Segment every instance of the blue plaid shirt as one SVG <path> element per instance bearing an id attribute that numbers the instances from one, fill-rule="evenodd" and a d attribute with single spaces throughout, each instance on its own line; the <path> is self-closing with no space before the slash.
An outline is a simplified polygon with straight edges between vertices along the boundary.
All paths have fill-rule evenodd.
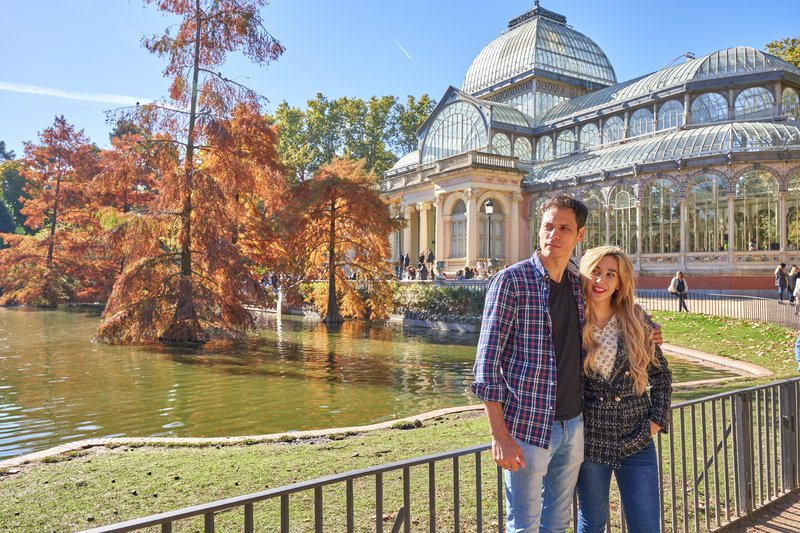
<path id="1" fill-rule="evenodd" d="M 484 402 L 498 402 L 502 403 L 505 422 L 511 435 L 527 443 L 544 448 L 549 447 L 552 425 L 554 420 L 557 382 L 555 353 L 552 338 L 549 305 L 550 276 L 535 253 L 531 258 L 504 269 L 494 276 L 488 288 L 474 370 L 475 380 L 471 387 L 473 393 Z M 580 324 L 575 324 L 575 335 L 580 335 L 584 320 L 584 303 L 581 291 L 579 269 L 571 260 L 564 274 L 568 277 L 577 305 Z"/>

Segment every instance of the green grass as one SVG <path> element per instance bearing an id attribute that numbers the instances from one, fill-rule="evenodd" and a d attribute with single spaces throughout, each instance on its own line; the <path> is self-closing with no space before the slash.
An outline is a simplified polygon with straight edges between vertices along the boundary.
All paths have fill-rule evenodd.
<path id="1" fill-rule="evenodd" d="M 311 440 L 294 439 L 270 443 L 249 442 L 231 446 L 122 446 L 94 449 L 52 458 L 17 470 L 0 471 L 0 530 L 11 532 L 75 531 L 253 492 L 327 475 L 488 442 L 488 428 L 481 411 L 427 420 L 423 426 Z M 710 388 L 677 389 L 674 400 L 678 401 L 796 376 L 793 347 L 797 332 L 774 325 L 682 313 L 656 312 L 655 318 L 662 326 L 666 342 L 765 366 L 776 374 L 767 378 L 735 379 Z M 446 463 L 437 464 L 437 528 L 452 531 L 452 466 Z M 459 464 L 462 492 L 461 530 L 475 531 L 474 460 L 465 458 Z M 374 530 L 374 480 L 366 479 L 355 482 L 356 530 Z M 415 529 L 427 529 L 427 467 L 414 467 L 411 473 Z M 488 529 L 495 520 L 495 469 L 486 453 L 482 458 L 484 526 Z M 343 531 L 343 486 L 324 490 L 325 524 L 328 531 Z M 402 479 L 400 473 L 386 474 L 384 529 L 388 531 L 401 502 Z M 292 532 L 313 530 L 313 505 L 307 495 L 291 499 Z M 257 530 L 274 530 L 279 510 L 276 503 L 256 505 Z M 241 515 L 239 511 L 222 513 L 218 518 L 217 531 L 240 530 Z M 203 530 L 201 522 L 191 521 L 176 527 L 175 531 Z"/>

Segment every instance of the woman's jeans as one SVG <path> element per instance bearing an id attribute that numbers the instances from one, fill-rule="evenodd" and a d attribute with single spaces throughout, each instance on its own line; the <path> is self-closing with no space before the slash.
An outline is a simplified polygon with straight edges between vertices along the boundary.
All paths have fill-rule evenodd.
<path id="1" fill-rule="evenodd" d="M 677 297 L 679 302 L 679 312 L 684 310 L 689 313 L 689 311 L 686 305 L 687 293 L 683 292 L 685 293 L 677 293 Z"/>
<path id="2" fill-rule="evenodd" d="M 615 470 L 609 465 L 587 461 L 582 464 L 577 485 L 579 498 L 578 533 L 604 533 L 608 519 L 610 482 L 612 470 L 617 481 L 629 533 L 658 533 L 660 529 L 660 499 L 657 458 L 652 439 L 644 449 L 622 460 L 621 466 Z"/>

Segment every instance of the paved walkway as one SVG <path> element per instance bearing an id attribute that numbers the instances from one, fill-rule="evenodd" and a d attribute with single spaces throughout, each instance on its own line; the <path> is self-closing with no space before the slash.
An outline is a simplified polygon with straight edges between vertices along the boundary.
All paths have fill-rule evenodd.
<path id="1" fill-rule="evenodd" d="M 800 489 L 775 503 L 734 525 L 721 529 L 722 533 L 800 533 Z"/>

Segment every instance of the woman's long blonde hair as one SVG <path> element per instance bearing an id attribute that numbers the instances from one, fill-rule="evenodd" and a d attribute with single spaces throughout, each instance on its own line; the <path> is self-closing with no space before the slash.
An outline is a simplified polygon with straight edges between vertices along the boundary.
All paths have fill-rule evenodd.
<path id="1" fill-rule="evenodd" d="M 642 308 L 636 304 L 634 295 L 635 287 L 633 267 L 623 250 L 614 246 L 601 246 L 586 250 L 580 262 L 580 270 L 583 276 L 583 284 L 584 297 L 587 302 L 586 311 L 586 321 L 582 335 L 583 345 L 587 353 L 584 363 L 584 372 L 589 376 L 597 376 L 596 360 L 601 346 L 594 334 L 597 322 L 597 318 L 589 302 L 588 291 L 590 287 L 590 276 L 601 260 L 607 256 L 615 257 L 618 265 L 618 287 L 611 297 L 611 304 L 618 321 L 620 333 L 626 345 L 629 359 L 629 367 L 634 383 L 635 392 L 640 395 L 645 393 L 648 383 L 648 365 L 652 364 L 658 366 L 652 337 L 653 333 L 651 323 Z"/>

